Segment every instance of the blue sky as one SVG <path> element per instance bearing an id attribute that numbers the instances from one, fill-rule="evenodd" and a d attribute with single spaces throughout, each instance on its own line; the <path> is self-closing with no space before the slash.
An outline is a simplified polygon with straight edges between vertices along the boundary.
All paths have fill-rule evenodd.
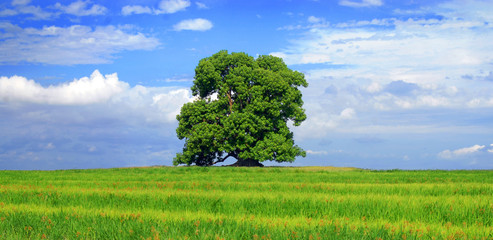
<path id="1" fill-rule="evenodd" d="M 235 1 L 217 0 L 145 0 L 99 1 L 79 0 L 57 1 L 14 0 L 0 2 L 0 160 L 0 169 L 55 169 L 171 165 L 173 158 L 184 144 L 175 137 L 176 116 L 183 104 L 192 100 L 190 89 L 197 61 L 224 49 L 233 52 L 245 52 L 252 56 L 270 54 L 283 58 L 290 68 L 304 73 L 310 87 L 302 90 L 308 119 L 299 127 L 292 128 L 298 145 L 307 150 L 307 157 L 298 159 L 288 166 L 348 166 L 376 169 L 493 169 L 493 2 L 484 0 L 429 1 L 353 0 L 316 1 L 312 0 Z"/>

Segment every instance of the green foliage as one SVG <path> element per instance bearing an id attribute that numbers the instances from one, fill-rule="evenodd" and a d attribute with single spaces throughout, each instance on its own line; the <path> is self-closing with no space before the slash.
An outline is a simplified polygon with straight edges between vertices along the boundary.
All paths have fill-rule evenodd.
<path id="1" fill-rule="evenodd" d="M 381 171 L 375 172 L 362 170 L 342 171 L 325 168 L 298 168 L 164 167 L 160 168 L 140 168 L 52 171 L 0 171 L 0 239 L 194 239 L 337 239 L 493 239 L 493 171 Z"/>
<path id="2" fill-rule="evenodd" d="M 302 95 L 298 87 L 308 87 L 303 74 L 289 69 L 281 59 L 273 56 L 261 56 L 255 59 L 244 53 L 234 53 L 230 54 L 226 51 L 220 51 L 212 56 L 201 60 L 196 68 L 194 84 L 191 88 L 194 96 L 199 97 L 196 101 L 185 104 L 177 118 L 179 125 L 176 131 L 179 139 L 185 139 L 185 145 L 182 153 L 178 153 L 174 161 L 175 165 L 181 164 L 207 166 L 223 161 L 229 157 L 234 157 L 240 162 L 261 162 L 269 160 L 280 162 L 293 162 L 296 156 L 305 156 L 306 152 L 294 144 L 293 135 L 286 124 L 291 120 L 295 126 L 299 126 L 306 118 L 303 107 Z"/>

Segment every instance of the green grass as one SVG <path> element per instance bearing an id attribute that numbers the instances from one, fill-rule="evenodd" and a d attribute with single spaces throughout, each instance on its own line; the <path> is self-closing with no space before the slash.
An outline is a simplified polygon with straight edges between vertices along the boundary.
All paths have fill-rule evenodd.
<path id="1" fill-rule="evenodd" d="M 302 167 L 298 168 L 162 167 L 151 168 L 137 168 L 49 171 L 0 171 L 0 239 L 171 239 L 444 239 L 493 239 L 493 171 L 372 171 L 349 168 Z"/>

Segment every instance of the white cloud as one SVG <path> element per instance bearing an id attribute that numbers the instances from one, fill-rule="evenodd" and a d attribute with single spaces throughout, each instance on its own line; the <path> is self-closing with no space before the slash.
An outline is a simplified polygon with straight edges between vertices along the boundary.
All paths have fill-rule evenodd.
<path id="1" fill-rule="evenodd" d="M 159 9 L 157 13 L 164 13 L 168 14 L 173 13 L 184 10 L 191 5 L 190 1 L 186 0 L 162 0 L 159 5 Z"/>
<path id="2" fill-rule="evenodd" d="M 0 17 L 3 17 L 14 16 L 18 14 L 18 12 L 14 10 L 10 9 L 5 9 L 1 11 L 0 12 Z"/>
<path id="3" fill-rule="evenodd" d="M 107 107 L 113 110 L 119 117 L 128 115 L 129 119 L 137 125 L 140 124 L 149 124 L 176 123 L 176 117 L 184 103 L 193 101 L 193 98 L 189 89 L 182 88 L 150 87 L 146 87 L 138 85 L 112 97 L 109 102 Z"/>
<path id="4" fill-rule="evenodd" d="M 47 144 L 42 147 L 47 150 L 51 150 L 56 148 L 54 144 L 50 142 L 50 143 Z"/>
<path id="5" fill-rule="evenodd" d="M 357 118 L 356 111 L 351 108 L 345 108 L 337 112 L 336 107 L 330 110 L 323 106 L 307 99 L 305 106 L 307 113 L 308 119 L 299 127 L 292 129 L 296 137 L 302 139 L 321 138 L 327 135 L 328 133 L 338 131 L 344 131 L 343 127 L 351 126 L 355 122 L 357 122 Z"/>
<path id="6" fill-rule="evenodd" d="M 19 5 L 26 5 L 30 3 L 32 1 L 30 0 L 14 0 L 10 3 L 14 6 Z"/>
<path id="7" fill-rule="evenodd" d="M 26 5 L 20 5 L 15 9 L 18 13 L 19 14 L 24 14 L 31 15 L 33 16 L 27 19 L 38 20 L 46 20 L 51 18 L 54 14 L 49 12 L 45 11 L 38 6 Z"/>
<path id="8" fill-rule="evenodd" d="M 373 93 L 380 92 L 382 90 L 382 86 L 377 82 L 372 82 L 366 89 L 368 92 Z"/>
<path id="9" fill-rule="evenodd" d="M 287 64 L 309 64 L 326 63 L 331 61 L 331 57 L 326 54 L 311 53 L 301 54 L 288 54 L 281 52 L 273 52 L 269 54 L 275 56 L 282 58 Z"/>
<path id="10" fill-rule="evenodd" d="M 330 61 L 330 57 L 326 55 L 322 54 L 311 53 L 307 54 L 302 55 L 300 60 L 299 60 L 301 64 L 318 63 L 325 63 Z"/>
<path id="11" fill-rule="evenodd" d="M 324 20 L 323 18 L 318 18 L 314 16 L 309 16 L 307 20 L 308 20 L 309 23 L 316 23 L 320 22 Z"/>
<path id="12" fill-rule="evenodd" d="M 488 9 L 493 8 L 493 2 L 477 1 L 469 1 L 466 7 L 457 0 L 449 3 L 429 7 L 428 12 L 433 15 L 446 16 L 442 18 L 427 18 L 416 16 L 408 19 L 386 18 L 334 23 L 327 27 L 300 26 L 298 29 L 310 28 L 297 39 L 291 39 L 291 44 L 282 50 L 270 54 L 283 58 L 288 65 L 307 64 L 305 72 L 310 85 L 304 92 L 305 103 L 314 102 L 307 106 L 307 112 L 317 115 L 320 121 L 327 123 L 335 120 L 336 111 L 322 116 L 319 111 L 332 111 L 333 105 L 339 112 L 347 107 L 359 113 L 359 120 L 369 111 L 384 112 L 390 115 L 395 111 L 396 117 L 403 110 L 423 111 L 422 116 L 430 114 L 430 109 L 451 110 L 493 108 L 493 86 L 488 78 L 493 60 L 493 47 L 488 39 L 493 39 L 493 31 L 489 23 L 491 18 Z M 399 121 L 403 128 L 416 122 Z M 331 87 L 338 90 L 328 95 L 325 90 Z M 335 125 L 341 128 L 346 123 L 334 121 Z M 310 17 L 309 22 L 318 22 L 318 18 Z M 307 65 L 322 63 L 326 65 Z M 467 80 L 462 76 L 471 76 Z M 429 128 L 430 124 L 423 128 Z"/>
<path id="13" fill-rule="evenodd" d="M 139 14 L 151 14 L 152 12 L 152 10 L 148 7 L 146 7 L 138 5 L 127 5 L 122 8 L 122 14 L 126 16 L 126 15 Z"/>
<path id="14" fill-rule="evenodd" d="M 289 25 L 281 27 L 280 27 L 276 30 L 289 30 L 287 31 L 296 30 L 307 29 L 322 28 L 326 28 L 330 26 L 330 24 L 325 18 L 321 17 L 309 16 L 307 19 L 308 25 L 296 24 L 298 25 Z"/>
<path id="15" fill-rule="evenodd" d="M 478 151 L 486 147 L 484 146 L 486 145 L 475 145 L 471 147 L 469 147 L 458 149 L 453 151 L 454 154 L 459 155 L 470 154 Z"/>
<path id="16" fill-rule="evenodd" d="M 65 6 L 59 3 L 56 3 L 54 7 L 63 11 L 64 13 L 79 16 L 104 15 L 108 9 L 103 6 L 96 4 L 95 4 L 90 7 L 89 6 L 91 2 L 89 1 L 79 0 L 66 6 Z"/>
<path id="17" fill-rule="evenodd" d="M 189 0 L 162 0 L 159 4 L 157 8 L 151 8 L 147 6 L 135 5 L 127 5 L 122 8 L 122 14 L 126 16 L 134 14 L 153 14 L 157 15 L 162 14 L 170 14 L 186 10 L 191 4 Z M 196 4 L 199 8 L 206 7 L 205 5 L 197 2 Z"/>
<path id="18" fill-rule="evenodd" d="M 454 76 L 458 77 L 473 72 L 477 75 L 480 69 L 488 71 L 492 58 L 493 47 L 487 39 L 493 38 L 493 32 L 487 22 L 491 22 L 488 9 L 493 8 L 493 2 L 471 1 L 466 7 L 456 2 L 449 3 L 446 8 L 441 5 L 430 10 L 434 15 L 447 16 L 443 18 L 423 18 L 417 17 L 406 19 L 389 18 L 342 22 L 332 24 L 327 27 L 319 27 L 301 26 L 297 29 L 309 28 L 302 38 L 291 40 L 292 44 L 282 51 L 273 54 L 280 55 L 285 58 L 288 64 L 303 64 L 318 63 L 322 61 L 306 61 L 312 54 L 333 64 L 343 65 L 371 72 L 380 77 L 381 81 L 387 79 L 419 83 L 430 82 L 430 76 L 433 82 L 439 81 L 444 82 L 446 77 Z M 389 26 L 374 29 L 374 26 Z M 319 20 L 313 17 L 313 21 Z"/>
<path id="19" fill-rule="evenodd" d="M 189 83 L 193 82 L 193 78 L 181 77 L 174 77 L 172 78 L 167 78 L 163 80 L 159 80 L 159 81 L 163 81 L 167 83 Z"/>
<path id="20" fill-rule="evenodd" d="M 344 109 L 340 114 L 340 118 L 343 120 L 347 120 L 352 119 L 355 117 L 356 113 L 354 109 L 350 108 L 348 108 Z"/>
<path id="21" fill-rule="evenodd" d="M 446 159 L 449 159 L 467 155 L 475 153 L 485 148 L 485 145 L 474 145 L 474 146 L 458 149 L 452 151 L 447 149 L 443 151 L 438 154 L 438 157 Z"/>
<path id="22" fill-rule="evenodd" d="M 329 153 L 326 151 L 320 151 L 306 150 L 306 153 L 312 155 L 326 155 Z"/>
<path id="23" fill-rule="evenodd" d="M 38 83 L 23 77 L 0 77 L 0 115 L 4 121 L 0 121 L 0 127 L 3 139 L 0 143 L 0 161 L 6 169 L 47 169 L 113 167 L 129 165 L 136 166 L 171 164 L 173 155 L 184 145 L 176 138 L 175 130 L 177 125 L 176 115 L 184 103 L 192 101 L 190 89 L 174 87 L 151 87 L 139 86 L 129 87 L 128 83 L 120 81 L 115 74 L 103 76 L 96 72 L 90 76 L 53 86 L 42 86 Z M 148 156 L 150 152 L 171 151 L 167 156 Z M 35 164 L 33 160 L 40 161 Z"/>
<path id="24" fill-rule="evenodd" d="M 491 9 L 492 3 L 491 1 L 472 0 L 468 0 L 466 5 L 464 0 L 452 0 L 441 3 L 438 5 L 440 13 L 444 16 L 448 18 L 459 18 L 475 20 L 481 21 L 485 20 L 489 22 L 493 21 L 493 15 L 490 14 L 489 10 Z M 427 12 L 429 14 L 429 8 Z"/>
<path id="25" fill-rule="evenodd" d="M 207 5 L 201 2 L 195 2 L 198 8 L 201 9 L 207 9 L 208 8 Z"/>
<path id="26" fill-rule="evenodd" d="M 208 20 L 200 18 L 196 18 L 198 19 L 190 19 L 184 20 L 180 22 L 173 26 L 174 30 L 177 31 L 187 30 L 200 31 L 205 31 L 210 30 L 213 26 L 213 24 Z"/>
<path id="27" fill-rule="evenodd" d="M 439 158 L 447 159 L 451 159 L 453 156 L 453 155 L 452 151 L 448 150 L 445 150 L 441 152 L 438 155 Z"/>
<path id="28" fill-rule="evenodd" d="M 186 89 L 179 89 L 177 90 L 173 90 L 167 93 L 158 94 L 153 96 L 152 99 L 153 101 L 152 106 L 156 106 L 159 111 L 163 113 L 164 117 L 167 121 L 172 122 L 176 120 L 176 116 L 180 113 L 181 108 L 181 104 L 192 101 L 189 95 L 189 91 Z"/>
<path id="29" fill-rule="evenodd" d="M 354 7 L 366 7 L 379 6 L 383 5 L 383 4 L 382 0 L 363 0 L 359 1 L 349 0 L 342 0 L 338 2 L 340 3 L 339 4 L 343 6 Z"/>
<path id="30" fill-rule="evenodd" d="M 373 67 L 377 70 L 390 69 L 400 67 L 412 68 L 421 67 L 430 67 L 435 68 L 439 67 L 460 66 L 464 68 L 491 61 L 491 57 L 483 52 L 484 48 L 491 52 L 493 47 L 489 46 L 486 40 L 479 36 L 486 35 L 493 35 L 488 26 L 483 24 L 474 28 L 465 28 L 460 25 L 456 26 L 446 26 L 450 24 L 461 20 L 445 19 L 439 23 L 424 23 L 410 19 L 405 21 L 394 20 L 395 29 L 375 29 L 362 27 L 338 28 L 317 28 L 307 32 L 307 38 L 293 41 L 293 45 L 284 51 L 287 57 L 287 64 L 305 64 L 314 62 L 302 60 L 311 55 L 323 56 L 335 64 L 350 64 L 363 67 Z M 480 32 L 477 28 L 484 30 Z"/>
<path id="31" fill-rule="evenodd" d="M 26 102 L 43 104 L 68 105 L 91 104 L 106 101 L 114 95 L 120 93 L 128 88 L 128 84 L 123 82 L 119 81 L 116 74 L 112 74 L 103 76 L 97 69 L 90 77 L 86 77 L 67 83 L 60 85 L 44 87 L 32 80 L 27 80 L 26 78 L 17 76 L 9 77 L 0 77 L 0 100 L 8 102 Z"/>
<path id="32" fill-rule="evenodd" d="M 41 7 L 32 5 L 28 5 L 30 2 L 30 0 L 15 0 L 11 2 L 11 4 L 14 8 L 15 9 L 10 9 L 6 8 L 1 11 L 0 12 L 0 17 L 5 17 L 19 15 L 33 15 L 30 17 L 26 17 L 26 19 L 33 20 L 47 20 L 58 14 L 56 13 L 44 11 Z"/>
<path id="33" fill-rule="evenodd" d="M 189 89 L 172 87 L 146 87 L 139 85 L 131 88 L 128 83 L 119 80 L 116 73 L 103 76 L 99 71 L 95 70 L 90 77 L 84 77 L 57 85 L 52 85 L 45 87 L 38 83 L 20 76 L 6 77 L 0 77 L 0 103 L 29 106 L 31 104 L 36 104 L 42 108 L 46 106 L 54 106 L 63 105 L 67 106 L 66 114 L 74 113 L 74 116 L 64 116 L 68 119 L 80 117 L 77 121 L 81 121 L 79 111 L 72 112 L 67 109 L 78 109 L 85 105 L 91 105 L 90 109 L 94 109 L 95 114 L 101 114 L 111 118 L 121 119 L 135 125 L 153 123 L 176 123 L 176 117 L 184 103 L 191 102 L 193 98 Z M 37 112 L 32 117 L 42 121 L 54 118 L 49 115 L 54 113 L 41 114 Z"/>
<path id="34" fill-rule="evenodd" d="M 67 27 L 46 26 L 40 29 L 34 28 L 24 28 L 8 23 L 0 23 L 0 55 L 4 56 L 0 59 L 0 64 L 5 64 L 23 62 L 41 63 L 67 65 L 78 64 L 87 64 L 110 63 L 113 58 L 115 53 L 126 50 L 151 50 L 159 45 L 158 39 L 151 37 L 147 37 L 141 33 L 131 33 L 132 29 L 127 26 L 108 26 L 92 28 L 87 26 L 75 25 Z"/>

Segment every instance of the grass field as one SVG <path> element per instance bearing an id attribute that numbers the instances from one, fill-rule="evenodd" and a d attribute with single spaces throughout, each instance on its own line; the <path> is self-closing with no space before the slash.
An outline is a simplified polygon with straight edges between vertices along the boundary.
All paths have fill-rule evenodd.
<path id="1" fill-rule="evenodd" d="M 151 168 L 137 168 L 53 171 L 0 171 L 0 239 L 247 239 L 493 239 L 493 171 L 376 171 L 315 167 L 297 168 L 161 167 Z"/>

